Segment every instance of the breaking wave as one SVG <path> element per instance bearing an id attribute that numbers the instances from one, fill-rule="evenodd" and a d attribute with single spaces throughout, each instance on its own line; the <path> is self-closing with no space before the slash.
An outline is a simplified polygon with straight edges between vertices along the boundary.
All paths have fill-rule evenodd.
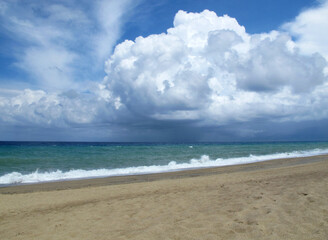
<path id="1" fill-rule="evenodd" d="M 281 153 L 266 155 L 250 155 L 246 157 L 230 158 L 223 158 L 211 159 L 208 155 L 204 155 L 197 159 L 192 159 L 185 163 L 179 163 L 172 161 L 165 165 L 140 166 L 123 168 L 109 169 L 101 169 L 87 170 L 77 169 L 64 172 L 59 170 L 48 172 L 41 172 L 38 170 L 28 174 L 24 174 L 17 172 L 13 172 L 0 176 L 0 184 L 7 185 L 12 184 L 33 183 L 55 181 L 69 180 L 91 178 L 96 178 L 114 176 L 147 174 L 154 173 L 178 171 L 182 170 L 199 168 L 214 167 L 222 166 L 243 164 L 263 161 L 277 159 L 298 157 L 315 156 L 315 155 L 328 154 L 328 149 L 316 149 L 308 151 L 296 151 L 288 153 Z"/>

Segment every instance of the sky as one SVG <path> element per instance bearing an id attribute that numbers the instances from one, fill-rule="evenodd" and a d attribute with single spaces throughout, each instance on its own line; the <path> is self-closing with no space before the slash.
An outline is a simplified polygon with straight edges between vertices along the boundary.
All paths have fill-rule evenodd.
<path id="1" fill-rule="evenodd" d="M 52 0 L 46 1 L 0 0 L 0 141 L 89 141 L 188 142 L 207 141 L 224 142 L 255 141 L 328 141 L 328 0 L 205 0 L 201 1 L 181 0 L 92 0 Z"/>

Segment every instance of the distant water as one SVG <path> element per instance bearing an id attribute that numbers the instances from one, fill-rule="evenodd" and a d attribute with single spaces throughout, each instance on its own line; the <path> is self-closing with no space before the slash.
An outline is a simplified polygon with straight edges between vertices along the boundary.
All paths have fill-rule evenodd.
<path id="1" fill-rule="evenodd" d="M 231 165 L 248 163 L 288 157 L 296 157 L 328 154 L 328 142 L 248 143 L 184 143 L 176 144 L 154 143 L 102 143 L 24 142 L 0 142 L 0 185 L 51 181 L 124 175 L 153 173 L 175 171 L 186 169 Z"/>

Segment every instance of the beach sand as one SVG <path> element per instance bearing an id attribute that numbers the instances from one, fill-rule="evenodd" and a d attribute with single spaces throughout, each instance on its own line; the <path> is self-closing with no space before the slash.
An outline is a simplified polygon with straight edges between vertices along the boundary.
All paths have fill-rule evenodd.
<path id="1" fill-rule="evenodd" d="M 328 156 L 276 160 L 237 166 L 203 169 L 181 172 L 73 181 L 0 188 L 0 239 L 116 239 L 266 239 L 328 239 Z"/>

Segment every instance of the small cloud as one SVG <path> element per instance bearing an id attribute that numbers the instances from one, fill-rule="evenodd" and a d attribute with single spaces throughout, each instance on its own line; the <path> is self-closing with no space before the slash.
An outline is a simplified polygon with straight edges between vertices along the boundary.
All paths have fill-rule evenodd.
<path id="1" fill-rule="evenodd" d="M 316 7 L 308 9 L 299 14 L 294 20 L 283 25 L 282 29 L 286 31 L 294 37 L 296 45 L 304 54 L 319 53 L 325 57 L 328 62 L 328 47 L 326 43 L 328 42 L 328 34 L 325 34 L 325 30 L 328 29 L 328 0 L 322 0 L 320 5 Z"/>

